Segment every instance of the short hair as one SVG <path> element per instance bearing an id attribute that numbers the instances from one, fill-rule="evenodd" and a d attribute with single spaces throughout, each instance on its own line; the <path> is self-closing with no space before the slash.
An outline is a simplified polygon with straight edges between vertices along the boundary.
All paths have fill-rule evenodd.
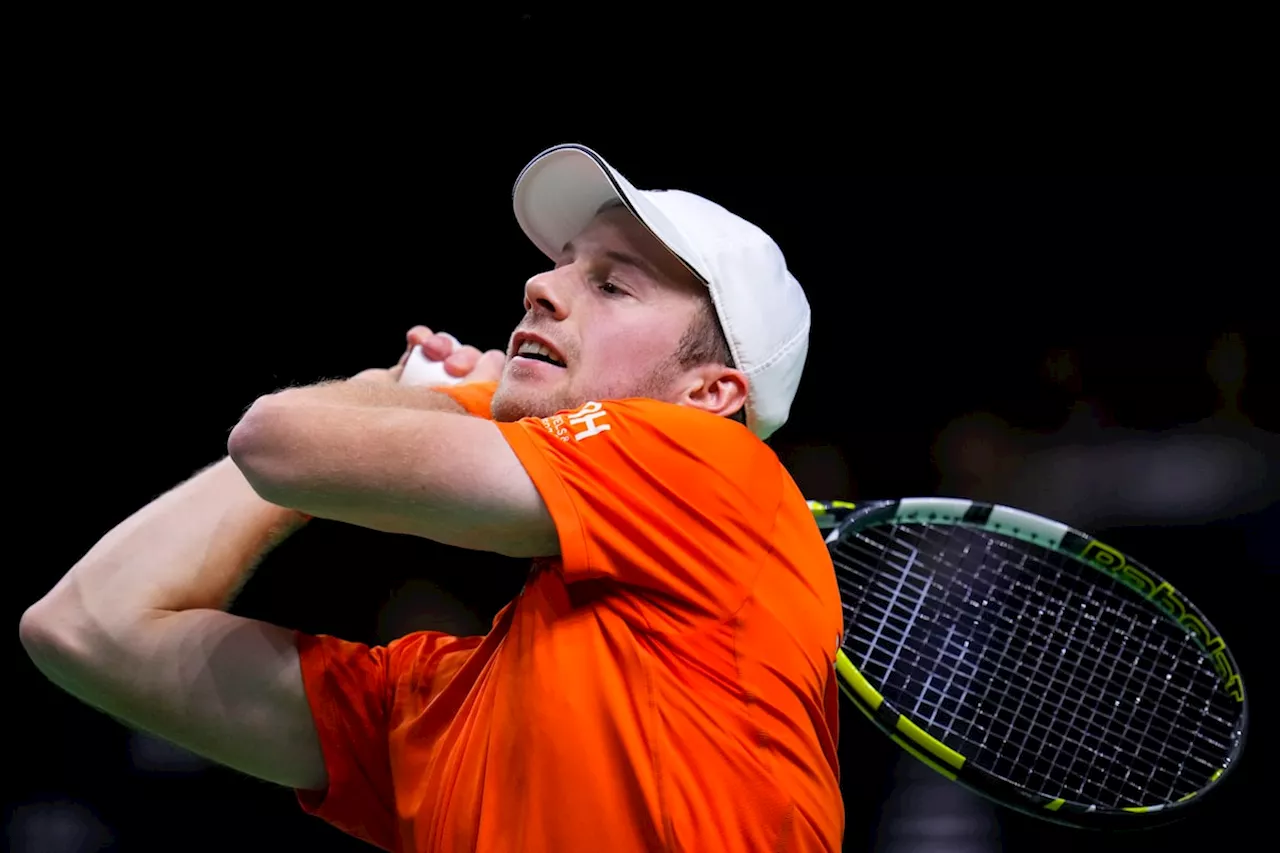
<path id="1" fill-rule="evenodd" d="M 705 291 L 699 302 L 698 311 L 680 340 L 676 355 L 677 363 L 682 367 L 692 367 L 710 363 L 718 363 L 733 368 L 733 361 L 726 337 L 715 310 L 709 291 Z"/>
<path id="2" fill-rule="evenodd" d="M 733 369 L 734 360 L 709 292 L 704 290 L 696 315 L 685 331 L 677 347 L 676 362 L 682 369 L 706 364 L 722 364 Z M 746 405 L 730 416 L 731 420 L 746 424 Z"/>

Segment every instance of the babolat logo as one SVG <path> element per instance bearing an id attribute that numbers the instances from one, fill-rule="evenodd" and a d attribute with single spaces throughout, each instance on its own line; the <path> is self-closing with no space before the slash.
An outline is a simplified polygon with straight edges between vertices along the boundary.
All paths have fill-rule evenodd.
<path id="1" fill-rule="evenodd" d="M 1240 676 L 1234 671 L 1221 636 L 1215 636 L 1189 603 L 1167 582 L 1158 582 L 1139 567 L 1129 562 L 1123 554 L 1094 539 L 1086 545 L 1081 554 L 1084 559 L 1127 585 L 1161 608 L 1171 619 L 1189 632 L 1198 644 L 1213 661 L 1215 669 L 1223 681 L 1223 690 L 1237 701 L 1243 702 L 1243 691 Z"/>

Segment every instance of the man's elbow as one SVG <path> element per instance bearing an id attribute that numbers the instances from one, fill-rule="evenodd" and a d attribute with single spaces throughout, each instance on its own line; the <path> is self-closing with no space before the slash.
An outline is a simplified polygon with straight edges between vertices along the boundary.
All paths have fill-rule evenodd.
<path id="1" fill-rule="evenodd" d="M 83 613 L 55 600 L 50 595 L 29 607 L 20 618 L 19 627 L 20 643 L 36 668 L 55 681 L 57 674 L 73 667 L 75 661 L 84 659 L 87 654 L 84 638 L 88 632 L 83 628 L 86 622 Z"/>
<path id="2" fill-rule="evenodd" d="M 19 637 L 21 645 L 33 661 L 38 661 L 46 650 L 54 647 L 56 635 L 52 629 L 54 623 L 48 612 L 48 606 L 37 603 L 26 610 L 20 618 L 19 627 Z"/>
<path id="3" fill-rule="evenodd" d="M 290 491 L 289 463 L 286 450 L 295 443 L 288 435 L 291 418 L 274 396 L 265 396 L 255 401 L 232 430 L 228 438 L 227 449 L 229 456 L 254 490 L 265 500 L 285 506 L 288 502 L 282 502 Z"/>

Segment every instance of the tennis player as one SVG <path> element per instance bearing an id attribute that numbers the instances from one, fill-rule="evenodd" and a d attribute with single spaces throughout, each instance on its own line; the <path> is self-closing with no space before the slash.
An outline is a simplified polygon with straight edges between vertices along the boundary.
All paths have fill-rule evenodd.
<path id="1" fill-rule="evenodd" d="M 763 231 L 704 198 L 680 191 L 638 191 L 593 151 L 572 144 L 544 151 L 522 171 L 514 191 L 515 217 L 555 266 L 524 284 L 525 314 L 503 355 L 459 348 L 419 326 L 408 337 L 468 382 L 436 390 L 399 384 L 401 367 L 365 371 L 350 380 L 282 391 L 256 400 L 230 435 L 228 456 L 112 529 L 22 620 L 21 636 L 34 661 L 55 683 L 101 710 L 243 772 L 296 789 L 302 808 L 379 847 L 395 851 L 834 851 L 840 847 L 844 815 L 837 777 L 837 689 L 833 666 L 843 619 L 831 561 L 803 497 L 765 441 L 787 418 L 807 352 L 810 306 L 774 242 Z M 305 634 L 227 614 L 227 605 L 263 553 L 313 516 L 534 560 L 522 593 L 498 615 L 486 637 L 417 632 L 382 647 Z"/>

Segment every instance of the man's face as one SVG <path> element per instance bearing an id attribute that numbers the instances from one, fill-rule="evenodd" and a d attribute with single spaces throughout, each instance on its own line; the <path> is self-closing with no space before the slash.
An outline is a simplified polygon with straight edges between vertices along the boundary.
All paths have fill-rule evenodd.
<path id="1" fill-rule="evenodd" d="M 624 208 L 604 210 L 564 248 L 553 269 L 531 278 L 525 285 L 525 316 L 510 339 L 507 362 L 493 402 L 493 416 L 500 421 L 513 421 L 527 416 L 544 417 L 577 407 L 590 400 L 642 397 L 675 401 L 687 375 L 674 358 L 684 334 L 706 300 L 705 286 Z"/>

